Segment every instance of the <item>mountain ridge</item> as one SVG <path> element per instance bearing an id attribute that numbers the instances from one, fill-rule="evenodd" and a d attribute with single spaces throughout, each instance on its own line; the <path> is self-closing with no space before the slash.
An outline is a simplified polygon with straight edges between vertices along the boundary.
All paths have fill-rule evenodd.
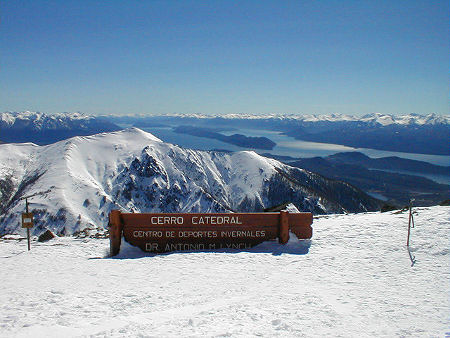
<path id="1" fill-rule="evenodd" d="M 294 203 L 300 210 L 322 214 L 378 210 L 380 203 L 359 190 L 345 183 L 330 180 L 302 169 L 290 167 L 275 160 L 266 158 L 250 151 L 231 153 L 196 151 L 165 143 L 152 135 L 136 128 L 73 138 L 45 146 L 30 144 L 0 144 L 0 204 L 3 215 L 0 219 L 0 233 L 10 233 L 19 226 L 19 216 L 24 208 L 24 203 L 18 200 L 24 196 L 52 189 L 50 193 L 33 198 L 31 208 L 36 214 L 35 232 L 38 233 L 49 227 L 57 233 L 69 235 L 86 228 L 99 229 L 106 227 L 108 213 L 113 209 L 134 212 L 202 212 L 261 211 L 267 207 L 289 201 Z"/>
<path id="2" fill-rule="evenodd" d="M 379 124 L 385 126 L 391 124 L 400 124 L 404 125 L 413 124 L 419 125 L 430 124 L 450 124 L 450 115 L 434 114 L 436 113 L 426 114 L 418 114 L 414 113 L 406 114 L 393 114 L 371 113 L 362 115 L 342 114 L 249 114 L 245 113 L 233 114 L 217 114 L 181 113 L 169 113 L 165 114 L 148 114 L 110 115 L 100 115 L 112 118 L 119 118 L 141 119 L 159 117 L 168 118 L 202 119 L 209 120 L 213 119 L 234 120 L 265 120 L 269 119 L 278 120 L 285 120 L 311 122 L 363 122 L 375 124 Z"/>
<path id="3" fill-rule="evenodd" d="M 102 132 L 116 131 L 122 129 L 107 119 L 95 116 L 92 116 L 80 113 L 61 113 L 51 114 L 27 111 L 25 112 L 8 112 L 0 113 L 0 140 L 6 143 L 14 143 L 31 142 L 42 145 L 49 144 L 75 136 L 84 136 L 96 134 Z"/>

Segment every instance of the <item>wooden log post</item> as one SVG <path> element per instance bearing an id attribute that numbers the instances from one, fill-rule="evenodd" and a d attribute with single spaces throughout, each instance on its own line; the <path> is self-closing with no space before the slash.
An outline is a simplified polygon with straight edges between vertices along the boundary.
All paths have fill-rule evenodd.
<path id="1" fill-rule="evenodd" d="M 279 243 L 282 244 L 286 244 L 289 240 L 289 213 L 286 211 L 280 211 L 279 233 Z"/>
<path id="2" fill-rule="evenodd" d="M 109 225 L 110 251 L 111 256 L 114 256 L 118 254 L 120 250 L 122 233 L 123 229 L 123 224 L 121 218 L 121 212 L 118 210 L 111 210 L 109 217 Z"/>

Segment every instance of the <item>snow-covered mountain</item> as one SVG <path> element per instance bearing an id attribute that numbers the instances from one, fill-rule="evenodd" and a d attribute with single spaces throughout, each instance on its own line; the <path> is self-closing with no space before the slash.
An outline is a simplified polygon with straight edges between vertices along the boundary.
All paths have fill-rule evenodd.
<path id="1" fill-rule="evenodd" d="M 8 112 L 0 113 L 0 140 L 4 142 L 31 142 L 39 144 L 49 144 L 64 139 L 75 136 L 88 135 L 104 132 L 119 130 L 121 128 L 106 119 L 79 113 L 64 113 L 50 114 L 26 111 L 27 112 Z"/>
<path id="2" fill-rule="evenodd" d="M 153 114 L 115 115 L 109 115 L 97 116 L 80 113 L 74 113 L 64 112 L 52 114 L 37 112 L 26 111 L 24 112 L 6 112 L 0 113 L 0 128 L 24 128 L 37 130 L 72 129 L 89 129 L 92 124 L 100 121 L 104 122 L 109 119 L 128 119 L 135 120 L 158 117 L 163 118 L 190 119 L 198 119 L 209 120 L 213 119 L 232 120 L 263 120 L 309 122 L 359 122 L 385 126 L 390 125 L 425 125 L 450 124 L 450 115 L 430 114 L 393 114 L 373 113 L 362 115 L 340 114 L 243 114 L 223 114 L 219 115 L 197 114 L 182 114 L 178 113 L 151 115 Z"/>
<path id="3" fill-rule="evenodd" d="M 379 202 L 357 189 L 343 182 L 329 180 L 319 175 L 297 168 L 290 167 L 275 160 L 266 158 L 247 151 L 232 153 L 194 151 L 163 142 L 152 135 L 136 128 L 115 132 L 98 134 L 93 136 L 77 137 L 45 146 L 38 146 L 34 144 L 0 144 L 0 203 L 2 216 L 0 220 L 0 233 L 9 233 L 19 227 L 19 217 L 25 206 L 22 197 L 51 190 L 51 192 L 31 198 L 30 210 L 34 210 L 36 221 L 35 234 L 49 227 L 58 233 L 71 234 L 85 228 L 104 229 L 109 211 L 114 208 L 136 212 L 168 212 L 261 211 L 265 208 L 289 201 L 294 203 L 300 210 L 318 213 L 336 213 L 375 210 L 379 207 Z"/>
<path id="4" fill-rule="evenodd" d="M 85 126 L 87 122 L 93 119 L 93 117 L 79 113 L 65 113 L 49 114 L 37 112 L 24 111 L 26 112 L 6 112 L 0 113 L 0 127 L 12 127 L 23 128 L 27 127 L 31 129 L 40 130 L 45 129 L 72 128 L 75 124 L 78 126 Z"/>

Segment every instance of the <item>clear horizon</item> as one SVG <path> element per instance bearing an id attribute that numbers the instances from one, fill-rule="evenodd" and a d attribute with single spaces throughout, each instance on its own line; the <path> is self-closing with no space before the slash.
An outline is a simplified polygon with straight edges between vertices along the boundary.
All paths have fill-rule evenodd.
<path id="1" fill-rule="evenodd" d="M 0 42 L 3 48 L 0 57 L 0 111 L 81 112 L 88 114 L 168 114 L 175 113 L 216 115 L 221 114 L 340 114 L 361 115 L 372 113 L 402 115 L 411 113 L 449 115 L 449 1 L 290 1 L 247 1 L 239 4 L 223 1 L 142 2 L 138 1 L 52 1 L 36 0 L 1 2 L 0 7 Z"/>

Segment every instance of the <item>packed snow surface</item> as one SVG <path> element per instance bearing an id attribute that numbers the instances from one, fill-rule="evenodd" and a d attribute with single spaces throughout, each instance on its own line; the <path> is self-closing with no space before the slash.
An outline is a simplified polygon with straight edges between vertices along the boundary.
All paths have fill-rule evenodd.
<path id="1" fill-rule="evenodd" d="M 148 255 L 126 245 L 117 258 L 107 258 L 108 239 L 61 237 L 45 243 L 32 242 L 32 251 L 26 251 L 26 241 L 10 235 L 0 240 L 0 278 L 3 291 L 0 295 L 0 337 L 62 337 L 83 336 L 102 337 L 151 336 L 178 337 L 256 336 L 273 337 L 443 337 L 449 334 L 449 301 L 450 275 L 449 245 L 450 233 L 450 207 L 416 208 L 415 226 L 411 235 L 411 254 L 416 257 L 416 263 L 412 266 L 406 246 L 408 212 L 377 213 L 321 216 L 313 221 L 314 235 L 311 241 L 299 241 L 292 239 L 285 247 L 269 241 L 247 252 L 219 252 L 175 253 L 156 256 Z"/>

